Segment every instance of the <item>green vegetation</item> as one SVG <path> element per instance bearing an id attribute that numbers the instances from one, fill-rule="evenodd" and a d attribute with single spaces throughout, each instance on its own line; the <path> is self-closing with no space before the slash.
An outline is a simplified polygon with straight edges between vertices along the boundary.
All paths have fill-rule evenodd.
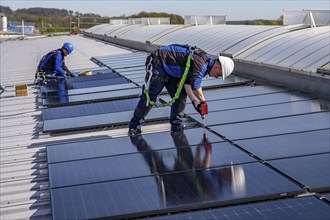
<path id="1" fill-rule="evenodd" d="M 44 34 L 48 33 L 59 32 L 65 32 L 67 31 L 63 28 L 56 27 L 58 28 L 49 27 L 51 28 L 47 28 L 40 30 L 40 33 Z"/>
<path id="2" fill-rule="evenodd" d="M 173 24 L 184 24 L 184 18 L 179 15 L 172 14 L 168 14 L 164 12 L 159 12 L 161 13 L 155 12 L 145 12 L 143 11 L 139 13 L 134 15 L 129 16 L 126 18 L 134 18 L 151 17 L 169 17 L 170 19 L 170 23 Z"/>
<path id="3" fill-rule="evenodd" d="M 261 19 L 255 20 L 236 21 L 227 21 L 227 24 L 235 24 L 252 25 L 283 25 L 283 16 L 281 16 L 276 20 L 265 20 Z"/>
<path id="4" fill-rule="evenodd" d="M 169 17 L 171 24 L 183 24 L 184 20 L 182 16 L 174 14 L 170 14 L 163 12 L 147 12 L 143 11 L 137 14 L 126 16 L 125 15 L 110 17 L 103 17 L 97 14 L 90 13 L 84 14 L 70 10 L 63 9 L 47 8 L 38 8 L 40 7 L 18 9 L 14 12 L 10 7 L 2 6 L 0 4 L 0 12 L 5 14 L 9 22 L 20 22 L 23 20 L 26 22 L 33 22 L 40 33 L 61 32 L 75 31 L 89 28 L 96 25 L 104 23 L 109 23 L 109 19 L 125 19 L 130 18 L 153 17 Z M 283 15 L 279 19 L 275 20 L 261 20 L 231 21 L 227 21 L 227 24 L 235 24 L 258 25 L 283 25 Z"/>
<path id="5" fill-rule="evenodd" d="M 5 14 L 7 18 L 8 22 L 20 22 L 24 19 L 24 22 L 33 22 L 38 30 L 42 33 L 59 32 L 67 31 L 78 28 L 83 29 L 87 28 L 103 23 L 109 23 L 109 17 L 101 17 L 100 15 L 88 13 L 89 14 L 83 14 L 78 12 L 74 12 L 70 10 L 63 9 L 47 8 L 40 8 L 38 7 L 34 8 L 22 9 L 18 9 L 14 11 L 8 7 L 0 5 L 0 12 Z"/>

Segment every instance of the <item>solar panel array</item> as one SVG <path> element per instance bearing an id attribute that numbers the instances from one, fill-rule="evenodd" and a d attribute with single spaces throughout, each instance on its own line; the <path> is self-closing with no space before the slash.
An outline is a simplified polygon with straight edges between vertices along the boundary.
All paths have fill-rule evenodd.
<path id="1" fill-rule="evenodd" d="M 43 106 L 47 107 L 52 106 L 63 106 L 75 104 L 79 103 L 79 104 L 92 102 L 94 100 L 106 100 L 106 96 L 110 100 L 117 99 L 123 97 L 137 97 L 140 92 L 137 85 L 126 79 L 125 77 L 114 71 L 109 69 L 99 68 L 101 69 L 93 69 L 91 76 L 76 77 L 68 78 L 65 82 L 61 84 L 55 80 L 50 82 L 48 85 L 44 85 L 40 87 L 40 91 L 42 96 L 42 100 Z M 89 71 L 86 69 L 80 72 Z M 79 73 L 73 73 L 77 75 Z"/>
<path id="2" fill-rule="evenodd" d="M 327 204 L 321 201 L 315 197 L 312 196 L 310 197 L 293 198 L 282 200 L 269 201 L 255 204 L 248 204 L 237 206 L 228 207 L 205 210 L 201 211 L 191 212 L 184 213 L 151 218 L 149 219 L 156 220 L 186 220 L 196 219 L 205 220 L 229 219 L 227 220 L 236 219 L 252 220 L 259 219 L 293 219 L 329 219 L 329 208 Z"/>
<path id="3" fill-rule="evenodd" d="M 209 108 L 209 113 L 204 121 L 205 127 L 201 118 L 194 110 L 189 101 L 186 110 L 188 127 L 183 133 L 172 133 L 166 130 L 157 131 L 135 137 L 96 137 L 83 140 L 73 140 L 69 143 L 47 144 L 48 165 L 53 219 L 127 218 L 148 217 L 152 219 L 245 219 L 267 218 L 272 219 L 328 219 L 330 214 L 329 198 L 330 186 L 329 172 L 330 150 L 330 126 L 329 101 L 321 100 L 309 95 L 271 86 L 252 83 L 251 80 L 232 76 L 226 81 L 207 79 L 204 92 Z M 127 125 L 132 116 L 140 94 L 145 72 L 144 64 L 147 54 L 139 52 L 126 55 L 95 57 L 100 65 L 111 68 L 118 77 L 109 80 L 120 78 L 127 80 L 136 87 L 120 89 L 121 81 L 111 85 L 93 86 L 88 77 L 76 78 L 80 81 L 91 88 L 71 88 L 72 95 L 60 97 L 43 97 L 44 106 L 61 106 L 43 109 L 44 132 L 59 132 L 111 126 L 115 130 L 117 125 Z M 161 124 L 169 115 L 170 108 L 154 108 L 147 117 L 148 121 Z M 171 99 L 164 92 L 159 101 L 167 101 Z M 302 197 L 306 192 L 316 194 Z M 110 90 L 101 90 L 103 86 Z M 78 89 L 81 93 L 74 94 Z"/>

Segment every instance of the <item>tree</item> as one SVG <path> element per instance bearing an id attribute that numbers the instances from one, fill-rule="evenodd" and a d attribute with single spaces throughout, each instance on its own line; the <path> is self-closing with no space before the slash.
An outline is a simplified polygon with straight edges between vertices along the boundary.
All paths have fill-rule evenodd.
<path id="1" fill-rule="evenodd" d="M 12 9 L 9 8 L 11 7 L 8 7 L 0 5 L 0 13 L 4 13 L 5 15 L 8 14 L 12 14 L 13 13 Z"/>
<path id="2" fill-rule="evenodd" d="M 262 21 L 258 20 L 256 21 L 255 22 L 254 20 L 253 25 L 264 25 L 264 23 Z"/>
<path id="3" fill-rule="evenodd" d="M 37 27 L 39 27 L 43 28 L 47 21 L 47 18 L 44 16 L 40 16 L 40 18 L 39 16 L 35 22 L 35 26 Z"/>
<path id="4" fill-rule="evenodd" d="M 143 11 L 137 14 L 134 14 L 130 16 L 126 17 L 129 18 L 134 18 L 151 17 L 169 17 L 170 19 L 170 23 L 173 24 L 182 24 L 184 23 L 184 19 L 179 15 L 172 14 L 168 14 L 164 12 L 147 12 Z"/>

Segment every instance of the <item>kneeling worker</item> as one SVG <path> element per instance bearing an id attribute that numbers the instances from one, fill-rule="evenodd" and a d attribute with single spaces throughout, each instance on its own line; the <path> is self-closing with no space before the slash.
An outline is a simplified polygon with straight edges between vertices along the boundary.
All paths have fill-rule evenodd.
<path id="1" fill-rule="evenodd" d="M 37 84 L 41 80 L 41 75 L 47 78 L 59 78 L 74 77 L 74 74 L 72 74 L 65 64 L 64 59 L 65 57 L 73 52 L 73 45 L 68 42 L 63 44 L 62 48 L 57 49 L 50 52 L 45 55 L 40 61 L 37 69 L 35 82 L 36 81 Z"/>
<path id="2" fill-rule="evenodd" d="M 223 80 L 231 74 L 234 68 L 234 62 L 230 58 L 221 56 L 215 57 L 208 54 L 204 51 L 198 48 L 185 45 L 169 45 L 161 47 L 153 52 L 147 57 L 146 64 L 147 73 L 146 78 L 146 84 L 141 98 L 134 112 L 134 115 L 130 122 L 128 136 L 135 136 L 141 134 L 141 126 L 144 122 L 144 119 L 152 107 L 149 103 L 156 102 L 158 96 L 165 86 L 170 96 L 175 97 L 179 84 L 184 83 L 184 88 L 179 95 L 171 107 L 171 114 L 169 120 L 171 124 L 171 131 L 182 131 L 184 127 L 182 117 L 183 119 L 186 103 L 187 94 L 191 101 L 194 107 L 202 116 L 207 113 L 203 112 L 203 109 L 207 109 L 206 101 L 201 88 L 202 79 L 208 75 L 215 78 L 222 77 Z M 189 71 L 185 70 L 188 59 L 191 55 Z M 187 73 L 186 81 L 180 82 L 185 73 Z M 146 90 L 149 97 L 146 96 Z"/>

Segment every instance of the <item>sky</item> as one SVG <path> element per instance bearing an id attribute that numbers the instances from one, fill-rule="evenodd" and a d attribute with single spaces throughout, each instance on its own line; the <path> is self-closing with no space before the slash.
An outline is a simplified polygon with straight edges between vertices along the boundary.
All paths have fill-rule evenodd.
<path id="1" fill-rule="evenodd" d="M 177 1 L 173 0 L 155 0 L 133 1 L 123 0 L 119 1 L 111 0 L 58 0 L 54 1 L 42 0 L 37 1 L 33 0 L 0 0 L 0 5 L 9 7 L 13 10 L 24 8 L 40 7 L 45 8 L 55 8 L 76 11 L 83 13 L 92 13 L 110 17 L 123 15 L 127 16 L 136 14 L 142 11 L 149 12 L 165 12 L 171 14 L 175 14 L 183 16 L 188 15 L 227 15 L 226 21 L 241 20 L 266 19 L 277 19 L 283 14 L 283 10 L 290 10 L 295 9 L 299 10 L 304 9 L 330 9 L 330 0 L 242 0 L 181 0 Z"/>

